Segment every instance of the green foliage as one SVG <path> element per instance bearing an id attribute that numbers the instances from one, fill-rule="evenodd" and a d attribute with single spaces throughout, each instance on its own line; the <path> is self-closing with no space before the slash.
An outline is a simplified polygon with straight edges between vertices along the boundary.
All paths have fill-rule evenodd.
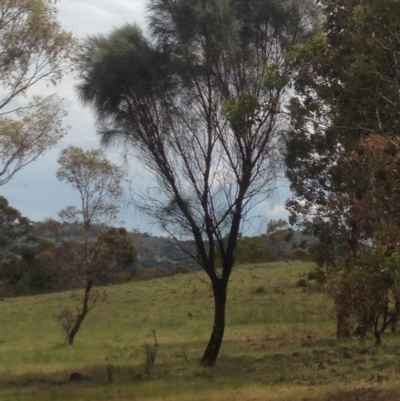
<path id="1" fill-rule="evenodd" d="M 299 279 L 296 283 L 296 287 L 308 287 L 309 285 L 309 283 L 307 279 L 306 278 L 303 278 Z"/>
<path id="2" fill-rule="evenodd" d="M 0 102 L 1 115 L 0 120 L 0 185 L 4 185 L 11 180 L 14 175 L 55 145 L 68 132 L 63 125 L 64 109 L 60 101 L 54 96 L 30 96 L 30 89 L 40 83 L 55 84 L 59 82 L 67 71 L 72 70 L 78 60 L 80 48 L 77 40 L 61 27 L 57 19 L 57 10 L 53 0 L 2 0 L 0 4 L 1 24 L 0 51 L 0 84 L 2 95 Z M 29 95 L 29 101 L 21 100 Z"/>
<path id="3" fill-rule="evenodd" d="M 0 255 L 1 259 L 0 264 L 0 280 L 3 284 L 1 290 L 3 294 L 8 296 L 13 295 L 34 294 L 53 290 L 57 288 L 57 281 L 55 273 L 37 259 L 37 255 L 41 248 L 37 249 L 34 247 L 25 245 L 27 239 L 33 240 L 34 243 L 38 241 L 34 235 L 33 228 L 30 221 L 21 215 L 19 211 L 9 206 L 8 202 L 4 197 L 0 197 Z M 18 254 L 14 253 L 18 250 Z"/>
<path id="4" fill-rule="evenodd" d="M 266 69 L 261 86 L 262 88 L 271 91 L 275 91 L 273 90 L 279 91 L 286 86 L 289 82 L 289 78 L 284 73 L 283 75 L 279 65 L 272 64 L 265 67 Z M 288 58 L 291 56 L 287 55 L 286 57 Z"/>
<path id="5" fill-rule="evenodd" d="M 280 220 L 273 220 L 269 221 L 267 228 L 267 234 L 270 239 L 276 241 L 283 241 L 287 242 L 291 240 L 293 236 L 293 229 L 289 227 L 288 222 L 282 219 L 278 219 Z"/>
<path id="6" fill-rule="evenodd" d="M 269 249 L 263 236 L 257 236 L 253 237 L 243 237 L 239 239 L 238 244 L 238 248 L 236 256 L 236 263 L 239 264 L 265 263 L 273 261 L 275 259 L 273 255 Z"/>
<path id="7" fill-rule="evenodd" d="M 299 248 L 297 248 L 286 255 L 286 259 L 289 260 L 293 260 L 304 261 L 304 262 L 312 260 L 310 255 L 306 250 Z"/>
<path id="8" fill-rule="evenodd" d="M 329 201 L 337 194 L 354 194 L 359 198 L 362 194 L 362 179 L 349 178 L 349 171 L 343 163 L 344 157 L 357 148 L 360 139 L 373 132 L 393 137 L 397 134 L 397 120 L 400 99 L 396 83 L 398 79 L 393 74 L 397 62 L 393 52 L 400 48 L 399 21 L 399 2 L 388 0 L 377 1 L 373 0 L 363 1 L 351 0 L 344 3 L 337 0 L 325 0 L 320 2 L 326 18 L 322 31 L 301 48 L 297 55 L 298 72 L 295 82 L 297 94 L 292 101 L 292 131 L 289 136 L 287 159 L 287 174 L 293 189 L 301 202 L 294 200 L 288 203 L 294 221 L 310 214 L 315 216 L 312 227 L 305 218 L 304 224 L 313 230 L 326 223 L 323 217 L 329 215 Z M 341 231 L 340 220 L 331 216 L 331 232 L 338 240 L 349 235 Z"/>
<path id="9" fill-rule="evenodd" d="M 12 244 L 18 239 L 22 238 L 26 235 L 31 231 L 30 222 L 26 217 L 22 216 L 20 212 L 16 209 L 10 206 L 8 202 L 5 197 L 0 197 L 0 251 L 5 252 L 9 251 Z"/>
<path id="10" fill-rule="evenodd" d="M 399 228 L 383 225 L 380 230 L 374 233 L 373 243 L 369 244 L 360 244 L 357 254 L 339 255 L 336 260 L 331 263 L 321 263 L 307 275 L 307 284 L 314 283 L 313 288 L 327 293 L 338 303 L 345 306 L 348 314 L 354 316 L 358 322 L 361 339 L 365 336 L 368 330 L 375 334 L 377 346 L 381 343 L 381 336 L 390 324 L 397 321 L 399 312 L 397 308 L 400 294 L 399 280 L 400 276 L 400 260 L 398 248 Z M 344 257 L 347 264 L 342 265 Z"/>
<path id="11" fill-rule="evenodd" d="M 94 261 L 97 265 L 101 264 L 104 259 L 113 259 L 115 264 L 121 263 L 125 267 L 134 264 L 136 257 L 136 253 L 131 236 L 130 235 L 125 228 L 118 228 L 110 227 L 98 236 L 94 245 L 95 252 L 97 252 L 94 256 Z"/>
<path id="12" fill-rule="evenodd" d="M 260 106 L 260 102 L 259 98 L 255 96 L 250 93 L 243 91 L 236 99 L 230 100 L 225 104 L 224 111 L 227 118 L 231 126 L 233 131 L 239 135 L 244 134 L 255 123 L 254 119 L 256 118 L 258 110 Z"/>
<path id="13" fill-rule="evenodd" d="M 79 147 L 70 146 L 60 152 L 58 162 L 60 166 L 56 173 L 59 180 L 67 183 L 77 190 L 80 196 L 82 207 L 78 208 L 70 206 L 58 213 L 64 222 L 72 223 L 82 223 L 82 226 L 86 232 L 93 226 L 103 224 L 107 226 L 115 221 L 118 211 L 118 204 L 123 193 L 122 186 L 125 177 L 125 173 L 120 167 L 109 161 L 101 150 L 94 149 L 85 151 Z"/>
<path id="14" fill-rule="evenodd" d="M 171 274 L 168 269 L 162 267 L 159 267 L 155 268 L 148 268 L 144 269 L 142 268 L 138 268 L 135 270 L 134 277 L 134 281 L 145 281 L 162 278 L 170 276 Z"/>
<path id="15" fill-rule="evenodd" d="M 133 275 L 125 271 L 122 271 L 114 276 L 112 280 L 112 283 L 117 285 L 118 284 L 123 284 L 128 282 L 132 280 L 133 276 Z"/>
<path id="16" fill-rule="evenodd" d="M 384 224 L 398 226 L 400 222 L 398 207 L 399 201 L 397 168 L 398 138 L 398 119 L 400 107 L 399 75 L 398 52 L 400 48 L 399 19 L 400 3 L 392 0 L 350 0 L 345 2 L 338 0 L 321 0 L 321 5 L 325 18 L 321 32 L 298 50 L 294 59 L 298 69 L 295 81 L 296 94 L 291 103 L 292 124 L 288 139 L 287 174 L 295 197 L 286 204 L 291 213 L 291 223 L 301 223 L 305 229 L 319 238 L 321 246 L 313 248 L 325 280 L 335 280 L 339 277 L 348 277 L 351 282 L 357 282 L 353 275 L 362 281 L 357 269 L 352 268 L 360 263 L 372 276 L 366 276 L 363 287 L 366 291 L 365 302 L 373 295 L 368 293 L 367 283 L 371 284 L 371 292 L 375 294 L 373 268 L 361 261 L 366 243 L 375 243 L 375 234 Z M 340 311 L 344 309 L 346 297 L 351 295 L 344 285 L 342 297 L 337 291 L 335 297 Z M 374 267 L 382 266 L 383 259 Z"/>
<path id="17" fill-rule="evenodd" d="M 290 254 L 295 255 L 293 249 L 300 248 L 304 249 L 307 248 L 316 241 L 315 237 L 307 234 L 300 231 L 296 231 L 290 226 L 288 222 L 282 219 L 277 220 L 270 220 L 267 227 L 267 232 L 264 236 L 268 246 L 275 258 L 279 260 L 283 260 L 288 258 Z"/>

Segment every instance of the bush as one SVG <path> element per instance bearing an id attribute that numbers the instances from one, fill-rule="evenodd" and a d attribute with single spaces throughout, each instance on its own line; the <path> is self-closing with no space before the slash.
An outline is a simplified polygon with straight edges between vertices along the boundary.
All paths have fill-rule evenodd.
<path id="1" fill-rule="evenodd" d="M 171 275 L 171 274 L 168 270 L 168 269 L 161 267 L 157 268 L 137 268 L 136 271 L 134 278 L 135 281 L 143 281 L 166 277 Z"/>
<path id="2" fill-rule="evenodd" d="M 310 261 L 310 254 L 305 250 L 301 248 L 298 248 L 294 250 L 286 255 L 286 259 L 289 260 L 308 261 Z"/>
<path id="3" fill-rule="evenodd" d="M 113 284 L 123 284 L 128 282 L 132 279 L 132 275 L 129 273 L 124 271 L 117 274 L 113 277 Z"/>
<path id="4" fill-rule="evenodd" d="M 64 338 L 64 345 L 66 345 L 67 344 L 69 335 L 73 327 L 76 323 L 77 319 L 77 314 L 69 309 L 65 309 L 58 314 L 53 316 L 53 319 L 57 322 L 62 333 Z"/>
<path id="5" fill-rule="evenodd" d="M 307 287 L 309 286 L 309 283 L 307 279 L 306 278 L 302 278 L 298 280 L 295 285 L 297 287 L 301 287 L 299 288 L 304 287 L 302 288 Z"/>
<path id="6" fill-rule="evenodd" d="M 187 267 L 184 265 L 179 265 L 175 270 L 175 274 L 187 274 L 191 273 L 191 270 Z"/>
<path id="7" fill-rule="evenodd" d="M 265 288 L 262 286 L 260 286 L 252 290 L 252 293 L 255 295 L 259 295 L 265 293 Z"/>

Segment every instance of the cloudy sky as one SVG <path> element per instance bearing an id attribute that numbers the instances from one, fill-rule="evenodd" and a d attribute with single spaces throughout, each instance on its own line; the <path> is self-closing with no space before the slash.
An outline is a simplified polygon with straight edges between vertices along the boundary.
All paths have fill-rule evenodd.
<path id="1" fill-rule="evenodd" d="M 57 212 L 69 205 L 78 204 L 77 194 L 68 185 L 59 182 L 54 175 L 58 167 L 57 162 L 59 151 L 69 145 L 79 146 L 86 149 L 99 147 L 99 141 L 96 135 L 93 116 L 90 110 L 84 109 L 77 99 L 74 88 L 77 82 L 75 77 L 68 76 L 54 89 L 63 99 L 68 112 L 65 122 L 70 127 L 68 135 L 57 146 L 19 173 L 7 184 L 1 187 L 1 194 L 7 198 L 12 206 L 18 209 L 26 216 L 35 221 L 48 217 L 57 217 Z M 115 28 L 127 23 L 135 23 L 144 28 L 146 23 L 146 0 L 60 0 L 57 5 L 59 12 L 59 19 L 64 28 L 72 32 L 76 37 L 83 39 L 88 35 L 101 33 L 106 34 Z M 132 207 L 125 207 L 121 217 L 128 229 L 138 228 L 142 231 L 147 231 L 160 234 L 158 227 L 152 224 Z M 283 204 L 288 194 L 288 190 L 278 191 L 274 199 L 263 205 L 259 211 L 271 218 L 285 217 L 287 213 L 284 209 Z M 130 174 L 133 178 L 133 185 L 144 189 L 149 182 L 146 176 L 135 163 L 131 163 Z M 115 150 L 106 152 L 110 159 L 117 163 L 122 163 L 121 155 Z M 260 222 L 260 224 L 255 223 L 249 234 L 253 233 L 258 234 L 265 230 L 266 224 Z M 34 89 L 38 92 L 46 90 L 44 86 L 39 86 Z"/>

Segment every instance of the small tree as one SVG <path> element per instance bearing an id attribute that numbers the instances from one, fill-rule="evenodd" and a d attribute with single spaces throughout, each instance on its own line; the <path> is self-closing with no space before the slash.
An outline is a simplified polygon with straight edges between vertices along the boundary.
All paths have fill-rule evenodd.
<path id="1" fill-rule="evenodd" d="M 265 240 L 264 236 L 255 236 L 253 237 L 241 237 L 238 241 L 237 248 L 236 263 L 239 264 L 264 263 L 271 262 L 275 260 L 274 256 L 268 247 Z"/>
<path id="2" fill-rule="evenodd" d="M 268 223 L 266 237 L 271 250 L 274 256 L 278 259 L 283 259 L 290 248 L 289 244 L 292 240 L 294 235 L 293 229 L 289 226 L 288 222 L 282 219 L 276 220 L 270 220 Z"/>
<path id="3" fill-rule="evenodd" d="M 69 256 L 72 260 L 65 269 L 75 282 L 75 286 L 84 286 L 82 305 L 78 310 L 73 325 L 69 325 L 68 344 L 72 345 L 84 319 L 99 299 L 100 293 L 91 291 L 95 280 L 100 275 L 105 274 L 121 260 L 132 263 L 134 258 L 134 248 L 125 229 L 107 228 L 116 220 L 119 209 L 118 203 L 122 195 L 122 185 L 124 178 L 124 173 L 121 168 L 110 162 L 100 150 L 93 150 L 83 151 L 82 149 L 70 146 L 62 151 L 58 160 L 60 167 L 57 172 L 57 178 L 68 183 L 77 190 L 80 196 L 80 208 L 70 206 L 58 213 L 62 220 L 69 223 L 75 227 L 77 240 L 70 249 Z M 93 229 L 101 227 L 101 232 L 95 239 L 92 234 Z"/>
<path id="4" fill-rule="evenodd" d="M 349 310 L 354 314 L 360 324 L 354 333 L 362 340 L 369 330 L 374 334 L 377 346 L 381 344 L 381 336 L 389 326 L 395 324 L 398 318 L 398 309 L 397 305 L 399 290 L 400 261 L 397 242 L 393 240 L 398 238 L 398 229 L 385 226 L 376 236 L 373 244 L 364 244 L 359 251 L 357 257 L 352 259 L 349 268 L 338 272 L 335 277 L 330 277 L 326 288 L 332 296 L 344 296 Z"/>
<path id="5" fill-rule="evenodd" d="M 398 167 L 400 160 L 398 149 L 400 142 L 399 136 L 389 139 L 382 135 L 373 134 L 359 141 L 355 150 L 342 157 L 340 161 L 342 171 L 346 177 L 346 191 L 342 193 L 332 192 L 327 196 L 323 207 L 315 216 L 312 224 L 322 239 L 313 249 L 318 265 L 317 269 L 311 274 L 311 278 L 322 284 L 321 289 L 328 292 L 333 298 L 340 311 L 346 311 L 346 318 L 350 317 L 350 313 L 355 313 L 360 325 L 355 331 L 362 339 L 371 326 L 379 344 L 381 334 L 390 323 L 395 331 L 399 311 L 398 272 L 398 262 L 397 249 L 399 241 L 400 211 L 400 178 Z M 345 327 L 338 325 L 338 332 Z M 350 326 L 345 329 L 351 334 Z M 338 318 L 338 324 L 344 321 Z"/>
<path id="6" fill-rule="evenodd" d="M 78 42 L 67 32 L 63 30 L 57 20 L 57 11 L 52 0 L 2 0 L 0 4 L 0 86 L 1 90 L 0 101 L 0 185 L 4 185 L 19 171 L 57 143 L 67 133 L 61 122 L 65 112 L 60 103 L 54 95 L 46 98 L 36 96 L 24 105 L 20 107 L 21 97 L 26 96 L 28 91 L 39 82 L 57 83 L 66 71 L 71 69 L 76 61 L 79 48 Z"/>

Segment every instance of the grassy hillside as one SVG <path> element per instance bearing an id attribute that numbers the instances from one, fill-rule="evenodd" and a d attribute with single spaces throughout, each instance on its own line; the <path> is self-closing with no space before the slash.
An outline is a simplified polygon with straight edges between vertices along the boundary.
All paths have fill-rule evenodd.
<path id="1" fill-rule="evenodd" d="M 397 347 L 400 343 L 396 337 L 386 336 L 381 350 L 372 348 L 372 341 L 360 344 L 355 340 L 346 344 L 338 344 L 334 339 L 335 326 L 331 302 L 321 295 L 309 295 L 294 286 L 301 274 L 312 268 L 310 264 L 283 263 L 243 266 L 235 269 L 229 290 L 226 334 L 217 367 L 210 369 L 200 368 L 198 363 L 211 331 L 213 307 L 211 289 L 199 279 L 205 279 L 204 275 L 180 275 L 157 280 L 107 287 L 108 300 L 97 306 L 87 318 L 74 346 L 60 346 L 62 336 L 52 316 L 73 302 L 68 293 L 6 299 L 0 303 L 0 400 L 48 401 L 159 400 L 224 400 L 228 401 L 287 400 L 361 400 L 392 399 L 400 388 L 396 383 L 400 370 L 400 360 Z M 154 368 L 148 376 L 145 371 L 146 347 L 154 344 L 152 330 L 155 330 L 159 345 Z M 83 382 L 69 382 L 69 375 L 76 371 L 84 375 Z M 113 366 L 113 385 L 108 382 L 107 364 Z"/>

